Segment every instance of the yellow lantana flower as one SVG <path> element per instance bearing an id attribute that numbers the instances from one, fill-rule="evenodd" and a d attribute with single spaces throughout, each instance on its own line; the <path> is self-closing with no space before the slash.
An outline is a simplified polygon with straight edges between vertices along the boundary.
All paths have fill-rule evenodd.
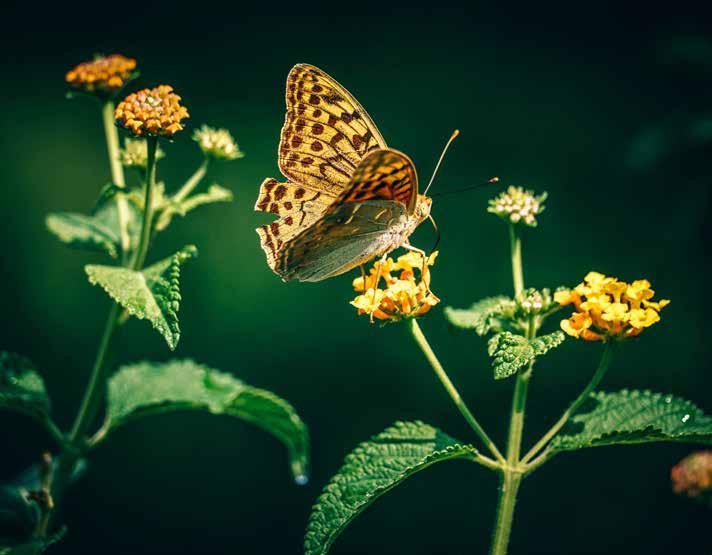
<path id="1" fill-rule="evenodd" d="M 659 311 L 668 304 L 670 300 L 651 301 L 654 293 L 648 280 L 636 280 L 630 284 L 597 272 L 589 272 L 581 283 L 572 290 L 557 291 L 554 296 L 555 301 L 562 306 L 573 305 L 575 311 L 570 318 L 561 321 L 561 329 L 570 336 L 590 341 L 604 341 L 610 339 L 622 339 L 638 335 L 646 328 L 660 321 Z"/>
<path id="2" fill-rule="evenodd" d="M 423 256 L 414 252 L 410 252 L 394 260 L 389 257 L 382 263 L 378 260 L 367 274 L 353 280 L 353 288 L 359 294 L 350 304 L 356 308 L 359 315 L 368 314 L 377 319 L 387 322 L 395 322 L 404 319 L 422 316 L 441 301 L 429 289 L 430 277 L 429 266 L 433 265 L 438 252 L 434 252 L 429 258 L 427 265 L 423 264 Z M 416 279 L 416 271 L 421 274 L 419 282 Z M 385 287 L 380 287 L 382 280 Z"/>

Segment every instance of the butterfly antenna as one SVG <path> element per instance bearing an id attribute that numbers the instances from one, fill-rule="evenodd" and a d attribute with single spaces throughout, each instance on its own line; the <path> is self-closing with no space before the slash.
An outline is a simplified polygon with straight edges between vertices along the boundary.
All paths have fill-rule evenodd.
<path id="1" fill-rule="evenodd" d="M 450 145 L 453 141 L 459 134 L 459 130 L 455 129 L 450 138 L 446 144 L 441 154 L 433 173 L 427 186 L 423 193 L 425 196 L 432 185 L 436 175 L 447 151 Z"/>
<path id="2" fill-rule="evenodd" d="M 486 181 L 472 186 L 451 191 L 446 191 L 437 193 L 431 196 L 441 196 L 453 194 L 468 191 L 484 186 L 491 184 L 499 183 L 499 177 L 494 176 Z"/>

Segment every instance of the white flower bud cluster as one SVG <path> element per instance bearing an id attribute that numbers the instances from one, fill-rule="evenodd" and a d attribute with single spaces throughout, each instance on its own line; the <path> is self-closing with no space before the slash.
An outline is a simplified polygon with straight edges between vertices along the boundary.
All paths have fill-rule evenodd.
<path id="1" fill-rule="evenodd" d="M 244 154 L 239 148 L 233 137 L 227 129 L 217 129 L 204 125 L 200 128 L 195 130 L 193 136 L 193 140 L 197 142 L 200 148 L 206 156 L 228 160 L 233 160 L 238 158 L 242 158 Z"/>
<path id="2" fill-rule="evenodd" d="M 124 147 L 120 151 L 119 157 L 122 164 L 127 167 L 132 167 L 141 169 L 145 169 L 147 164 L 147 147 L 145 139 L 136 139 L 126 138 L 124 142 Z M 164 157 L 164 153 L 158 146 L 156 153 L 156 158 L 157 160 Z"/>
<path id="3" fill-rule="evenodd" d="M 495 198 L 489 201 L 488 212 L 493 213 L 514 224 L 521 223 L 534 228 L 537 224 L 536 216 L 544 211 L 545 207 L 543 203 L 547 197 L 547 193 L 536 196 L 533 191 L 526 190 L 521 187 L 510 186 L 507 190 L 503 192 Z"/>

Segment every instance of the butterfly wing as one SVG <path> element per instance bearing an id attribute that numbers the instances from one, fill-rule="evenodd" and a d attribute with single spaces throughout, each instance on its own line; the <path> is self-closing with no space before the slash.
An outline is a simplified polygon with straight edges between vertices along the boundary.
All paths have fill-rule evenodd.
<path id="1" fill-rule="evenodd" d="M 277 252 L 273 269 L 286 280 L 318 281 L 341 274 L 393 248 L 397 243 L 408 217 L 412 212 L 410 205 L 417 195 L 417 177 L 413 163 L 406 155 L 392 149 L 374 150 L 366 156 L 356 169 L 349 185 L 317 221 L 285 242 Z"/>
<path id="2" fill-rule="evenodd" d="M 405 206 L 398 202 L 377 200 L 338 205 L 328 211 L 321 219 L 298 235 L 281 250 L 277 259 L 275 271 L 286 281 L 294 279 L 312 282 L 319 281 L 344 273 L 373 258 L 389 247 L 393 223 L 399 220 L 406 214 Z"/>
<path id="3" fill-rule="evenodd" d="M 279 146 L 279 168 L 290 181 L 279 183 L 273 179 L 266 179 L 261 186 L 255 210 L 275 213 L 281 217 L 276 222 L 256 228 L 266 255 L 268 264 L 275 272 L 278 253 L 289 240 L 319 219 L 349 185 L 353 175 L 363 158 L 374 149 L 387 147 L 385 141 L 367 112 L 349 92 L 334 79 L 318 68 L 305 64 L 298 64 L 289 73 L 286 89 L 286 115 Z"/>
<path id="4" fill-rule="evenodd" d="M 369 151 L 388 146 L 367 112 L 351 94 L 334 79 L 318 68 L 305 64 L 297 64 L 289 73 L 286 90 L 286 103 L 287 109 L 279 147 L 279 165 L 281 172 L 293 182 L 317 187 L 338 196 L 348 184 L 357 166 Z"/>

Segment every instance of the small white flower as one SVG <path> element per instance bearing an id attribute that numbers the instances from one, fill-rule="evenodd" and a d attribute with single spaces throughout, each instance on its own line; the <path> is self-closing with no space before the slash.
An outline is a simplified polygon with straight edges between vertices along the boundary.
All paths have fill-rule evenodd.
<path id="1" fill-rule="evenodd" d="M 197 142 L 200 148 L 206 156 L 228 160 L 233 160 L 238 158 L 242 158 L 244 154 L 239 148 L 233 137 L 227 129 L 217 129 L 204 125 L 199 129 L 194 130 L 193 140 Z"/>
<path id="2" fill-rule="evenodd" d="M 523 223 L 528 226 L 533 227 L 537 226 L 536 216 L 540 214 L 544 211 L 545 207 L 543 204 L 547 196 L 547 192 L 537 196 L 530 190 L 525 190 L 521 187 L 510 186 L 507 190 L 503 192 L 495 198 L 489 201 L 488 212 L 496 214 L 509 221 L 514 224 Z"/>

